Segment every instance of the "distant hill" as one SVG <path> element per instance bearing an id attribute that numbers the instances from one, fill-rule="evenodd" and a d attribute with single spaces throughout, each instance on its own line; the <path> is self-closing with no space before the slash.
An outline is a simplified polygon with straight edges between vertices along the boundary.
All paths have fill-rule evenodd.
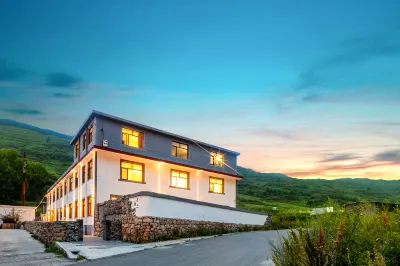
<path id="1" fill-rule="evenodd" d="M 0 119 L 0 148 L 8 148 L 13 149 L 21 153 L 26 152 L 28 160 L 37 161 L 43 163 L 48 170 L 54 173 L 58 176 L 62 174 L 71 164 L 73 160 L 73 149 L 69 144 L 69 142 L 73 137 L 53 131 L 33 126 L 23 123 L 6 119 Z"/>
<path id="2" fill-rule="evenodd" d="M 269 209 L 273 206 L 276 206 L 275 202 L 285 203 L 289 205 L 307 207 L 311 208 L 321 206 L 330 198 L 340 204 L 357 201 L 383 201 L 387 200 L 394 201 L 400 201 L 400 181 L 394 181 L 374 180 L 363 178 L 348 178 L 332 180 L 315 179 L 309 180 L 292 178 L 282 174 L 272 173 L 260 173 L 247 168 L 238 167 L 238 172 L 245 176 L 244 180 L 238 182 L 238 191 L 239 203 L 244 207 L 252 209 L 263 210 Z"/>
<path id="3" fill-rule="evenodd" d="M 341 204 L 356 201 L 382 201 L 387 200 L 400 201 L 400 181 L 391 181 L 373 180 L 361 178 L 357 179 L 348 179 L 326 180 L 319 179 L 309 180 L 296 179 L 279 173 L 262 173 L 238 166 L 238 172 L 245 176 L 244 180 L 238 182 L 237 201 L 238 207 L 267 212 L 275 205 L 284 211 L 301 210 L 307 210 L 313 207 L 321 206 L 330 198 Z M 11 148 L 21 153 L 25 151 L 29 160 L 41 162 L 50 171 L 59 176 L 73 163 L 73 148 L 68 144 L 72 137 L 67 135 L 11 120 L 0 119 L 0 148 Z"/>

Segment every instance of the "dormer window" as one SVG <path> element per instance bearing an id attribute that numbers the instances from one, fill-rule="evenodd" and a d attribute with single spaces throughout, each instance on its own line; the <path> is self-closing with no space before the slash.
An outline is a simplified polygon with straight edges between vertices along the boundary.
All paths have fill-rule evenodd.
<path id="1" fill-rule="evenodd" d="M 122 144 L 128 145 L 128 146 L 136 148 L 143 148 L 143 140 L 144 136 L 142 132 L 137 131 L 125 128 L 122 128 Z"/>
<path id="2" fill-rule="evenodd" d="M 92 142 L 93 138 L 93 126 L 90 126 L 88 132 L 89 130 L 89 139 L 88 143 L 90 144 Z"/>
<path id="3" fill-rule="evenodd" d="M 83 145 L 82 150 L 85 150 L 86 148 L 87 140 L 87 136 L 86 131 L 83 135 Z"/>
<path id="4" fill-rule="evenodd" d="M 188 159 L 188 145 L 186 144 L 184 144 L 173 141 L 172 144 L 172 156 L 181 158 L 186 159 Z"/>
<path id="5" fill-rule="evenodd" d="M 220 167 L 223 167 L 224 165 L 224 155 L 219 153 L 211 152 L 210 155 L 210 164 L 213 165 Z"/>

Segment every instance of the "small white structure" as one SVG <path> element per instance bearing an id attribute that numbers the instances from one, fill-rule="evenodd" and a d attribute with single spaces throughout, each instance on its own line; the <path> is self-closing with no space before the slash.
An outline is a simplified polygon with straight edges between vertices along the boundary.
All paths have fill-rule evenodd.
<path id="1" fill-rule="evenodd" d="M 35 211 L 36 207 L 22 206 L 2 205 L 0 205 L 0 215 L 5 215 L 9 213 L 14 209 L 14 212 L 20 215 L 20 220 L 23 221 L 33 221 L 35 218 Z M 4 224 L 3 223 L 3 222 L 0 217 L 0 225 Z"/>
<path id="2" fill-rule="evenodd" d="M 325 207 L 323 208 L 314 208 L 311 213 L 310 215 L 317 215 L 325 213 L 329 213 L 333 212 L 333 207 Z"/>

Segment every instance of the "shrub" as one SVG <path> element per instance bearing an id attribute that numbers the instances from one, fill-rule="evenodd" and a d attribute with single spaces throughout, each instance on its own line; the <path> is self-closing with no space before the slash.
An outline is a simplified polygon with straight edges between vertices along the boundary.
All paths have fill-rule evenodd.
<path id="1" fill-rule="evenodd" d="M 299 229 L 290 231 L 288 237 L 284 238 L 282 245 L 273 247 L 273 260 L 277 266 L 298 265 L 311 265 L 315 266 L 324 265 L 400 265 L 400 211 L 396 210 L 390 214 L 387 210 L 380 210 L 375 213 L 369 213 L 360 209 L 349 213 L 340 210 L 340 206 L 334 206 L 337 212 L 318 215 L 298 224 Z"/>
<path id="2" fill-rule="evenodd" d="M 0 219 L 5 223 L 16 223 L 20 222 L 20 219 L 21 215 L 13 208 L 12 210 L 7 213 L 4 213 L 0 215 Z"/>

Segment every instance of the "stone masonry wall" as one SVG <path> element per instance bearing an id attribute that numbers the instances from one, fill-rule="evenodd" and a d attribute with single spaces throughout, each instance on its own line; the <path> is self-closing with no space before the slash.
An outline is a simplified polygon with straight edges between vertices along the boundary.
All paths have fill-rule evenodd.
<path id="1" fill-rule="evenodd" d="M 45 244 L 50 244 L 57 241 L 65 241 L 69 242 L 82 241 L 83 239 L 83 222 L 81 219 L 76 221 L 62 221 L 50 222 L 32 221 L 28 221 L 24 222 L 24 228 L 29 232 L 36 238 Z"/>
<path id="2" fill-rule="evenodd" d="M 110 240 L 121 240 L 121 219 L 122 215 L 135 215 L 135 205 L 132 209 L 132 203 L 129 196 L 123 196 L 115 200 L 108 200 L 103 203 L 97 204 L 95 209 L 94 216 L 94 235 L 101 237 L 103 236 L 103 220 L 111 220 L 111 231 Z M 134 205 L 137 203 L 135 201 Z"/>
<path id="3" fill-rule="evenodd" d="M 134 215 L 129 214 L 121 216 L 122 228 L 122 240 L 127 242 L 142 243 L 171 239 L 204 235 L 208 235 L 259 230 L 265 230 L 267 226 L 257 225 L 250 225 L 229 223 L 225 223 L 205 221 L 199 221 L 182 219 L 151 217 L 150 216 L 144 217 L 137 217 Z M 269 224 L 267 220 L 265 224 Z"/>

